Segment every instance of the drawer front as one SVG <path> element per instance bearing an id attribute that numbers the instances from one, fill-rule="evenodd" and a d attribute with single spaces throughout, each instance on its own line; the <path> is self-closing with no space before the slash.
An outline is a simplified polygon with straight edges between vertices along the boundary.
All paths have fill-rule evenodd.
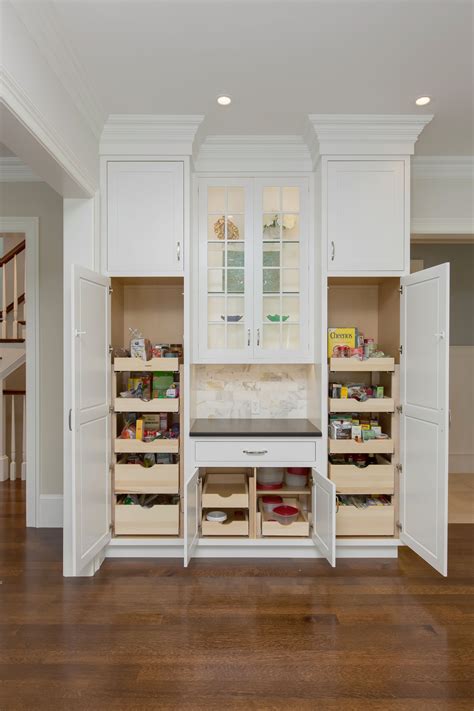
<path id="1" fill-rule="evenodd" d="M 276 463 L 289 466 L 296 463 L 307 463 L 310 467 L 316 460 L 316 442 L 310 439 L 281 441 L 277 439 L 273 440 L 224 440 L 195 441 L 195 461 L 201 463 L 211 463 L 259 466 Z"/>
<path id="2" fill-rule="evenodd" d="M 389 536 L 394 534 L 394 505 L 389 506 L 374 506 L 361 509 L 351 506 L 339 506 L 336 513 L 336 535 L 341 536 L 366 536 L 385 535 Z"/>
<path id="3" fill-rule="evenodd" d="M 178 535 L 179 531 L 179 504 L 174 505 L 159 505 L 148 508 L 142 507 L 138 505 L 115 505 L 115 535 Z"/>
<path id="4" fill-rule="evenodd" d="M 394 494 L 394 465 L 390 463 L 382 464 L 375 464 L 362 468 L 352 465 L 347 464 L 337 465 L 329 463 L 329 477 L 335 484 L 338 493 L 355 494 Z"/>
<path id="5" fill-rule="evenodd" d="M 234 520 L 233 511 L 227 511 L 228 515 L 228 519 L 222 523 L 207 521 L 206 516 L 206 512 L 203 512 L 202 521 L 202 536 L 218 536 L 222 537 L 233 536 L 248 536 L 249 530 L 248 511 L 243 512 L 245 520 Z"/>
<path id="6" fill-rule="evenodd" d="M 115 493 L 160 493 L 177 494 L 179 491 L 179 468 L 178 464 L 158 464 L 148 468 L 135 464 L 115 464 Z"/>
<path id="7" fill-rule="evenodd" d="M 208 474 L 204 483 L 202 495 L 202 508 L 208 508 L 221 509 L 232 508 L 237 509 L 249 507 L 249 496 L 247 476 L 238 474 Z"/>

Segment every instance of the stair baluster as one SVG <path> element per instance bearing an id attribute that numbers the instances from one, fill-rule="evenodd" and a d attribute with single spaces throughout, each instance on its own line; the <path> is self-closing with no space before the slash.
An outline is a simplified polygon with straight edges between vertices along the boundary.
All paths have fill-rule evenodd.
<path id="1" fill-rule="evenodd" d="M 5 339 L 7 338 L 7 299 L 6 276 L 6 262 L 2 266 L 2 338 Z"/>
<path id="2" fill-rule="evenodd" d="M 26 395 L 22 395 L 22 399 L 22 451 L 21 474 L 21 478 L 24 482 L 26 479 L 26 465 L 27 467 L 26 458 Z"/>
<path id="3" fill-rule="evenodd" d="M 5 443 L 6 445 L 6 398 L 3 392 L 3 385 L 4 381 L 0 379 L 0 411 L 1 415 L 0 432 L 0 482 L 8 479 L 8 458 L 6 454 Z"/>
<path id="4" fill-rule="evenodd" d="M 16 480 L 16 434 L 15 411 L 15 397 L 16 396 L 12 395 L 11 402 L 11 448 L 10 471 L 10 480 Z"/>

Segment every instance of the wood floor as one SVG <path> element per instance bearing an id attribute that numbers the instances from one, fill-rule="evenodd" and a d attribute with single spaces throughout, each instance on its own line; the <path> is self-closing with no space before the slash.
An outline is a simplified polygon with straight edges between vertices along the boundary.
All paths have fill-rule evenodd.
<path id="1" fill-rule="evenodd" d="M 187 571 L 179 561 L 107 560 L 94 579 L 63 579 L 61 572 L 61 531 L 24 528 L 21 484 L 0 483 L 0 710 L 104 710 L 181 709 L 185 711 L 270 710 L 331 710 L 429 711 L 474 708 L 473 665 L 473 525 L 450 525 L 449 577 L 445 580 L 408 550 L 402 549 L 398 560 L 341 560 L 333 571 L 324 561 L 195 561 Z"/>

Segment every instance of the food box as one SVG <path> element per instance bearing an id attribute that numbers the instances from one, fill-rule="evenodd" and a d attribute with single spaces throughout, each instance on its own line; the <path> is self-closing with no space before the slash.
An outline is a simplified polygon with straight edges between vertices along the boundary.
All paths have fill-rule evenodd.
<path id="1" fill-rule="evenodd" d="M 332 327 L 328 329 L 328 357 L 338 356 L 338 346 L 345 346 L 351 349 L 355 348 L 357 343 L 357 329 L 354 327 Z M 336 352 L 333 351 L 336 347 Z"/>

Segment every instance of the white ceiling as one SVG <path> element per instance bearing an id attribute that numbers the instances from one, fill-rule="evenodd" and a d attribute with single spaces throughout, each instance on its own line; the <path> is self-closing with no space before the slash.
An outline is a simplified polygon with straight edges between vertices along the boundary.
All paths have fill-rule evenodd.
<path id="1" fill-rule="evenodd" d="M 207 134 L 302 134 L 307 113 L 435 113 L 435 118 L 420 137 L 415 152 L 427 155 L 473 155 L 473 3 L 469 0 L 188 0 L 90 0 L 79 2 L 52 0 L 60 30 L 79 62 L 89 87 L 106 115 L 110 113 L 205 113 Z M 234 100 L 230 108 L 217 107 L 215 99 L 220 92 L 229 93 Z M 414 105 L 415 97 L 427 94 L 434 98 L 430 106 L 420 109 Z"/>

